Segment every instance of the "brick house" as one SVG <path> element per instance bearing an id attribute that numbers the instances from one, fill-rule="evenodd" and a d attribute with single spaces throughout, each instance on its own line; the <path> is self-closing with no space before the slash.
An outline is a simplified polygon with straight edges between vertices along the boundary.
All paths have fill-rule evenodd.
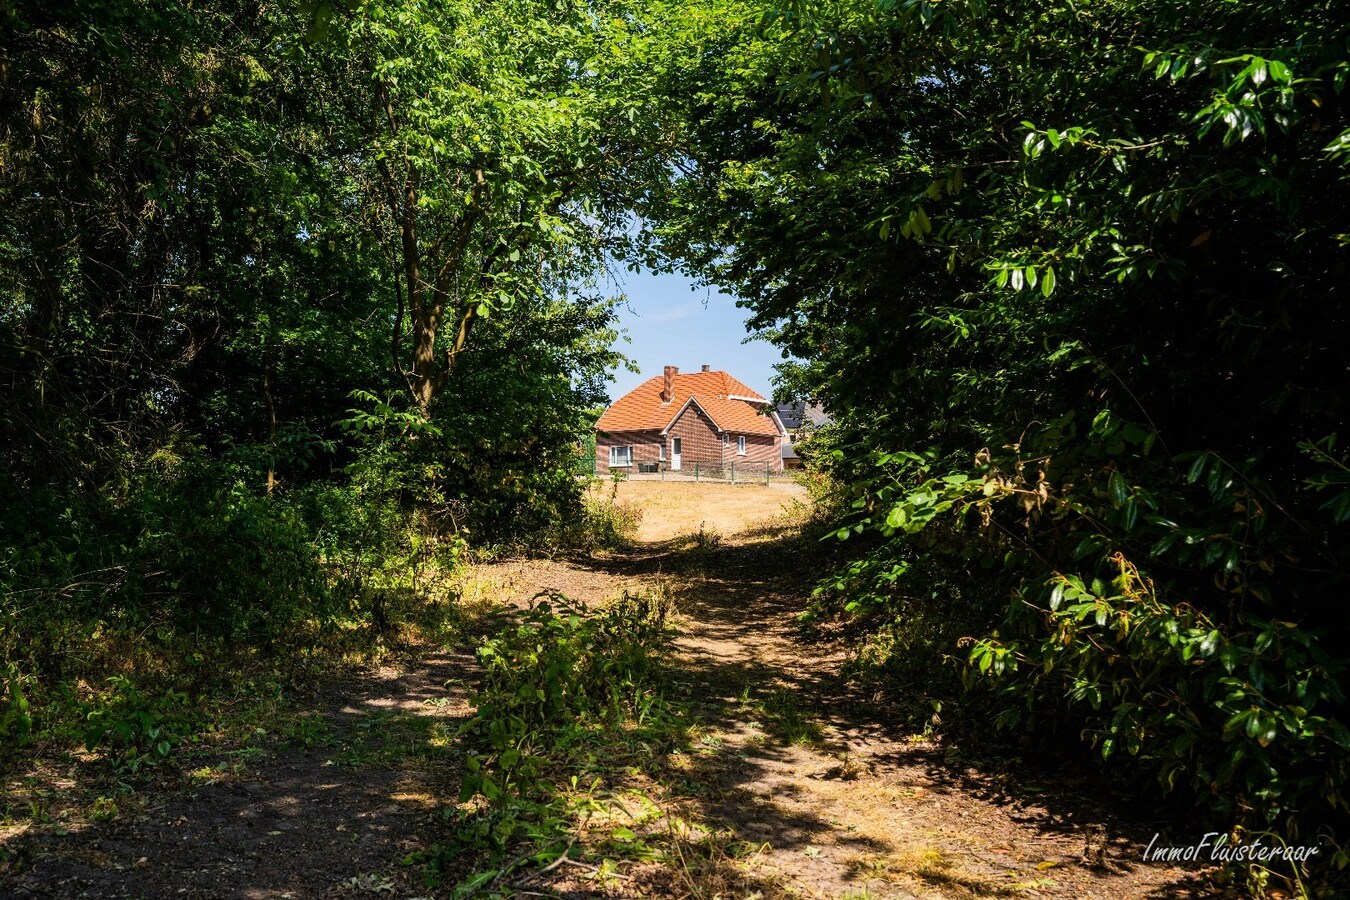
<path id="1" fill-rule="evenodd" d="M 786 433 L 771 403 L 734 377 L 705 365 L 699 373 L 680 374 L 675 366 L 666 366 L 663 375 L 651 378 L 613 403 L 596 423 L 596 472 L 603 475 L 615 471 L 683 471 L 694 466 L 726 468 L 735 465 L 778 473 L 782 471 L 782 448 Z"/>

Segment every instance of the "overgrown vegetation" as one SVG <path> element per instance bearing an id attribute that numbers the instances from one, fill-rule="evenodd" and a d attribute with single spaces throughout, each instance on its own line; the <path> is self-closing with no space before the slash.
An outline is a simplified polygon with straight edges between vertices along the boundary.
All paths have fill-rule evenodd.
<path id="1" fill-rule="evenodd" d="M 717 727 L 700 717 L 700 705 L 669 661 L 675 603 L 662 587 L 626 593 L 590 608 L 556 593 L 540 594 L 529 607 L 483 641 L 477 653 L 485 669 L 473 717 L 462 730 L 469 756 L 458 802 L 447 814 L 452 840 L 407 860 L 424 866 L 432 883 L 453 882 L 456 896 L 518 896 L 572 881 L 596 890 L 649 897 L 685 892 L 693 896 L 793 896 L 775 875 L 757 872 L 752 862 L 764 845 L 744 840 L 733 827 L 711 825 L 690 796 L 717 794 L 718 757 L 726 753 Z M 739 704 L 763 732 L 762 742 L 819 743 L 822 729 L 789 691 L 777 690 L 752 700 L 748 683 Z M 727 685 L 706 685 L 717 692 Z"/>
<path id="2" fill-rule="evenodd" d="M 32 747 L 76 746 L 80 720 L 98 724 L 94 748 L 147 763 L 164 755 L 193 715 L 164 730 L 159 703 L 195 710 L 231 693 L 241 670 L 264 673 L 375 654 L 404 642 L 412 619 L 436 632 L 452 598 L 449 578 L 471 549 L 615 542 L 629 525 L 621 512 L 583 502 L 585 483 L 572 472 L 575 439 L 585 431 L 614 365 L 614 301 L 594 287 L 610 258 L 627 244 L 628 191 L 663 157 L 645 122 L 634 116 L 644 43 L 615 15 L 531 2 L 486 10 L 452 2 L 268 5 L 228 2 L 191 5 L 163 2 L 7 3 L 0 66 L 0 283 L 0 664 L 6 698 L 0 766 L 18 764 Z M 578 79 L 573 59 L 585 58 L 603 78 Z"/>
<path id="3" fill-rule="evenodd" d="M 1247 870 L 1248 887 L 1320 891 L 1350 861 L 1343 849 L 1347 761 L 1344 616 L 1350 491 L 1342 433 L 1347 405 L 1345 366 L 1347 224 L 1346 15 L 1323 4 L 1159 4 L 1126 0 L 1092 5 L 881 2 L 719 5 L 718 27 L 696 33 L 701 62 L 671 77 L 671 99 L 688 121 L 689 171 L 651 211 L 654 244 L 746 299 L 758 327 L 801 360 L 782 368 L 781 393 L 822 401 L 837 423 L 811 442 L 816 464 L 848 495 L 834 528 L 853 560 L 822 586 L 816 614 L 853 620 L 863 657 L 902 691 L 948 700 L 943 717 L 973 740 L 991 737 L 989 724 L 1040 758 L 1067 761 L 1093 754 L 1118 777 L 1201 810 L 1242 839 L 1263 833 L 1322 847 L 1316 872 Z"/>
<path id="4" fill-rule="evenodd" d="M 607 491 L 597 481 L 584 497 L 580 510 L 575 514 L 560 517 L 553 527 L 550 540 L 554 545 L 574 550 L 616 549 L 634 540 L 642 520 L 643 511 L 639 506 L 618 500 L 618 482 L 613 482 Z"/>
<path id="5" fill-rule="evenodd" d="M 570 863 L 580 821 L 606 809 L 618 785 L 611 780 L 629 765 L 651 766 L 681 742 L 684 728 L 661 693 L 660 658 L 666 647 L 671 604 L 668 595 L 657 591 L 623 595 L 592 611 L 556 593 L 537 598 L 528 610 L 481 645 L 477 653 L 485 671 L 474 718 L 463 729 L 470 748 L 456 816 L 454 843 L 430 854 L 431 872 L 455 871 L 461 893 L 523 886 L 521 870 Z M 646 844 L 629 828 L 610 829 L 605 840 L 622 845 L 623 854 L 641 857 Z M 481 867 L 470 874 L 463 873 L 466 852 Z M 604 882 L 607 872 L 592 864 L 590 870 Z"/>

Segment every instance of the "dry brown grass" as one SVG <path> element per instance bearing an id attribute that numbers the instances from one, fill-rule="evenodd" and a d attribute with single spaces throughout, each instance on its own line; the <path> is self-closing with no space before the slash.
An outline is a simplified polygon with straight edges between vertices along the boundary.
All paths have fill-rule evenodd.
<path id="1" fill-rule="evenodd" d="M 644 510 L 636 540 L 646 543 L 666 541 L 682 534 L 697 533 L 702 525 L 727 535 L 734 535 L 783 517 L 786 512 L 806 497 L 805 490 L 793 484 L 773 485 L 639 481 L 624 481 L 617 485 L 617 502 L 635 504 Z M 593 489 L 608 495 L 615 487 L 604 482 Z"/>

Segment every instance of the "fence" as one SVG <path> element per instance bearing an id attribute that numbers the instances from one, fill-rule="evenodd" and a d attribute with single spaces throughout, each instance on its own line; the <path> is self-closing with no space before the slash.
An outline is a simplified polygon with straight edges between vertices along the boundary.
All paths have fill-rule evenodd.
<path id="1" fill-rule="evenodd" d="M 627 480 L 693 482 L 750 483 L 768 484 L 794 481 L 799 472 L 793 470 L 777 471 L 774 463 L 755 463 L 742 461 L 702 460 L 683 459 L 679 469 L 672 469 L 669 461 L 635 461 L 632 466 L 610 469 L 609 476 Z M 575 472 L 580 475 L 594 474 L 604 476 L 600 471 L 595 457 L 577 457 Z"/>

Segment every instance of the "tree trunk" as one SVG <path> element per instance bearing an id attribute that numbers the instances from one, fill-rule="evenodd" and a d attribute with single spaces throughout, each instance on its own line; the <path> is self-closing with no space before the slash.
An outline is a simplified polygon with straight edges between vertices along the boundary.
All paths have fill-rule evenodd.
<path id="1" fill-rule="evenodd" d="M 266 408 L 268 427 L 269 463 L 266 484 L 266 491 L 269 496 L 273 494 L 276 484 L 275 459 L 275 448 L 274 444 L 276 432 L 277 419 L 271 385 L 271 377 L 273 366 L 272 354 L 270 348 L 265 354 L 265 360 L 263 378 L 263 390 Z"/>

